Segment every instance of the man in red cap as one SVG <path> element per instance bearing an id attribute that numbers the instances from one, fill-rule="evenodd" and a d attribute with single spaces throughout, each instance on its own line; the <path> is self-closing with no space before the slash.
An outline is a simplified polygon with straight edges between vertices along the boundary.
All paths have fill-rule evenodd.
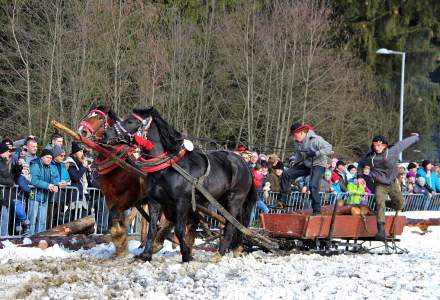
<path id="1" fill-rule="evenodd" d="M 281 191 L 281 205 L 284 205 L 288 199 L 291 189 L 291 185 L 294 180 L 299 177 L 310 176 L 310 188 L 313 213 L 316 214 L 321 214 L 321 208 L 319 190 L 320 181 L 323 176 L 328 160 L 328 155 L 330 155 L 332 151 L 332 146 L 320 136 L 315 133 L 313 127 L 307 124 L 303 125 L 295 122 L 291 127 L 291 135 L 297 147 L 295 155 L 294 154 L 295 160 L 290 168 L 283 172 L 280 183 Z"/>

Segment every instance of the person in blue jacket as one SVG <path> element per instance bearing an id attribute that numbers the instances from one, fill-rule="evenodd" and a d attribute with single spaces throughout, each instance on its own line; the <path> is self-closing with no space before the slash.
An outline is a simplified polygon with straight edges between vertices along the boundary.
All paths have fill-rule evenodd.
<path id="1" fill-rule="evenodd" d="M 436 172 L 433 171 L 433 167 L 432 163 L 428 160 L 424 160 L 422 163 L 421 169 L 420 167 L 417 172 L 417 177 L 424 177 L 426 182 L 432 190 L 432 191 L 436 193 L 440 193 L 440 180 L 436 173 Z"/>
<path id="2" fill-rule="evenodd" d="M 47 210 L 50 194 L 58 192 L 59 177 L 54 168 L 50 166 L 53 158 L 53 152 L 47 149 L 44 149 L 39 157 L 31 161 L 30 169 L 31 173 L 31 184 L 35 186 L 36 190 L 33 199 L 30 199 L 29 211 L 30 227 L 30 233 L 31 235 L 45 230 L 46 226 Z"/>

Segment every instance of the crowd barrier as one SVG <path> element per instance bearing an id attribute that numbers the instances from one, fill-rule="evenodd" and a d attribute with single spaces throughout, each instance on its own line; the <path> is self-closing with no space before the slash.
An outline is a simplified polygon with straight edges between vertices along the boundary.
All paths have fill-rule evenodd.
<path id="1" fill-rule="evenodd" d="M 20 191 L 17 186 L 7 187 L 0 185 L 1 212 L 0 217 L 0 237 L 19 236 L 25 234 L 34 234 L 77 219 L 89 215 L 94 215 L 96 222 L 96 234 L 108 233 L 110 226 L 110 214 L 105 201 L 105 197 L 99 189 L 89 187 L 84 195 L 80 195 L 78 189 L 74 187 L 61 188 L 56 194 L 32 186 L 28 195 Z M 258 194 L 259 199 L 264 200 L 269 209 L 269 213 L 288 213 L 298 210 L 310 208 L 310 195 L 296 192 L 290 194 L 287 204 L 287 208 L 282 210 L 275 208 L 280 195 L 276 193 L 269 193 L 265 198 L 262 193 Z M 402 211 L 415 211 L 440 210 L 440 194 L 429 196 L 414 194 L 404 194 L 404 206 Z M 333 204 L 339 199 L 347 199 L 348 195 L 342 194 L 329 194 L 321 193 L 321 205 Z M 142 218 L 139 213 L 129 227 L 129 234 L 140 234 Z M 363 200 L 373 211 L 375 208 L 374 195 L 367 195 Z M 220 224 L 215 220 L 207 217 L 206 222 L 213 228 L 218 228 Z M 256 208 L 253 213 L 254 217 L 260 213 Z"/>

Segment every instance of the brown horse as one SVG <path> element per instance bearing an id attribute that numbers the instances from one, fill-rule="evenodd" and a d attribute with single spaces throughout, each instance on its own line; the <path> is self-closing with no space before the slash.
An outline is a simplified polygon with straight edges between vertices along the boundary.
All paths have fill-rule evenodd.
<path id="1" fill-rule="evenodd" d="M 112 227 L 111 231 L 112 241 L 116 247 L 115 256 L 122 256 L 126 254 L 128 250 L 128 243 L 126 235 L 127 229 L 127 224 L 130 224 L 136 215 L 137 210 L 133 209 L 126 222 L 123 214 L 124 210 L 134 207 L 140 203 L 146 204 L 144 180 L 137 175 L 111 163 L 107 163 L 104 157 L 98 156 L 97 160 L 98 169 L 101 170 L 99 178 L 100 187 L 106 198 L 106 203 L 112 214 Z M 77 131 L 82 136 L 93 140 L 99 143 L 102 141 L 103 134 L 106 129 L 113 124 L 113 121 L 118 119 L 115 113 L 108 107 L 99 106 L 91 109 L 87 115 L 81 120 Z M 173 224 L 162 217 L 160 224 L 160 229 L 156 236 L 153 245 L 154 252 L 159 251 L 163 246 L 164 239 L 172 229 Z M 143 218 L 142 231 L 142 242 L 140 247 L 144 247 L 146 242 L 147 221 Z M 192 236 L 187 239 L 186 243 L 192 248 L 194 237 Z"/>
<path id="2" fill-rule="evenodd" d="M 111 232 L 112 240 L 116 247 L 115 256 L 121 256 L 126 255 L 128 251 L 128 243 L 126 234 L 127 230 L 127 226 L 124 215 L 124 211 L 134 206 L 133 202 L 147 202 L 142 198 L 143 192 L 143 180 L 138 176 L 119 167 L 117 167 L 105 174 L 100 174 L 99 179 L 100 188 L 105 196 L 107 206 L 111 212 L 112 224 Z M 106 128 L 112 125 L 112 120 L 117 117 L 109 107 L 97 107 L 90 110 L 88 114 L 81 120 L 77 131 L 82 136 L 96 141 L 101 143 L 102 135 Z M 99 155 L 97 161 L 105 162 L 105 158 Z M 111 163 L 108 167 L 112 168 Z"/>

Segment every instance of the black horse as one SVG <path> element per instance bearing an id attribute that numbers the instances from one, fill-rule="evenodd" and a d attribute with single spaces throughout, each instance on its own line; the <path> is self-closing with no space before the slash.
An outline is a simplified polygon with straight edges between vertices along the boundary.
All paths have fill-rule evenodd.
<path id="1" fill-rule="evenodd" d="M 153 150 L 145 150 L 144 154 L 153 159 L 164 156 L 178 160 L 176 163 L 196 179 L 206 174 L 202 185 L 240 222 L 245 226 L 249 225 L 251 212 L 256 203 L 256 196 L 251 173 L 245 161 L 233 152 L 225 151 L 215 151 L 205 154 L 198 151 L 185 151 L 183 144 L 184 139 L 182 135 L 166 122 L 154 108 L 147 109 L 136 109 L 128 118 L 106 130 L 103 143 L 119 143 L 123 138 L 130 144 L 134 134 L 140 134 L 154 144 Z M 193 209 L 192 196 L 192 184 L 170 166 L 161 170 L 149 173 L 147 177 L 147 193 L 149 198 L 160 203 L 167 219 L 175 223 L 175 232 L 179 241 L 183 262 L 187 262 L 193 259 L 185 242 L 185 224 L 195 228 L 199 222 L 198 215 Z M 224 236 L 220 243 L 219 254 L 224 255 L 226 250 L 235 248 L 241 245 L 242 235 L 231 223 L 227 222 L 225 227 Z M 147 261 L 152 260 L 152 242 L 156 229 L 154 222 L 150 222 L 149 227 L 147 245 L 139 257 Z M 195 196 L 197 204 L 207 206 L 208 202 L 202 195 L 196 192 Z M 149 217 L 156 219 L 153 215 Z M 209 174 L 205 173 L 210 169 Z"/>

